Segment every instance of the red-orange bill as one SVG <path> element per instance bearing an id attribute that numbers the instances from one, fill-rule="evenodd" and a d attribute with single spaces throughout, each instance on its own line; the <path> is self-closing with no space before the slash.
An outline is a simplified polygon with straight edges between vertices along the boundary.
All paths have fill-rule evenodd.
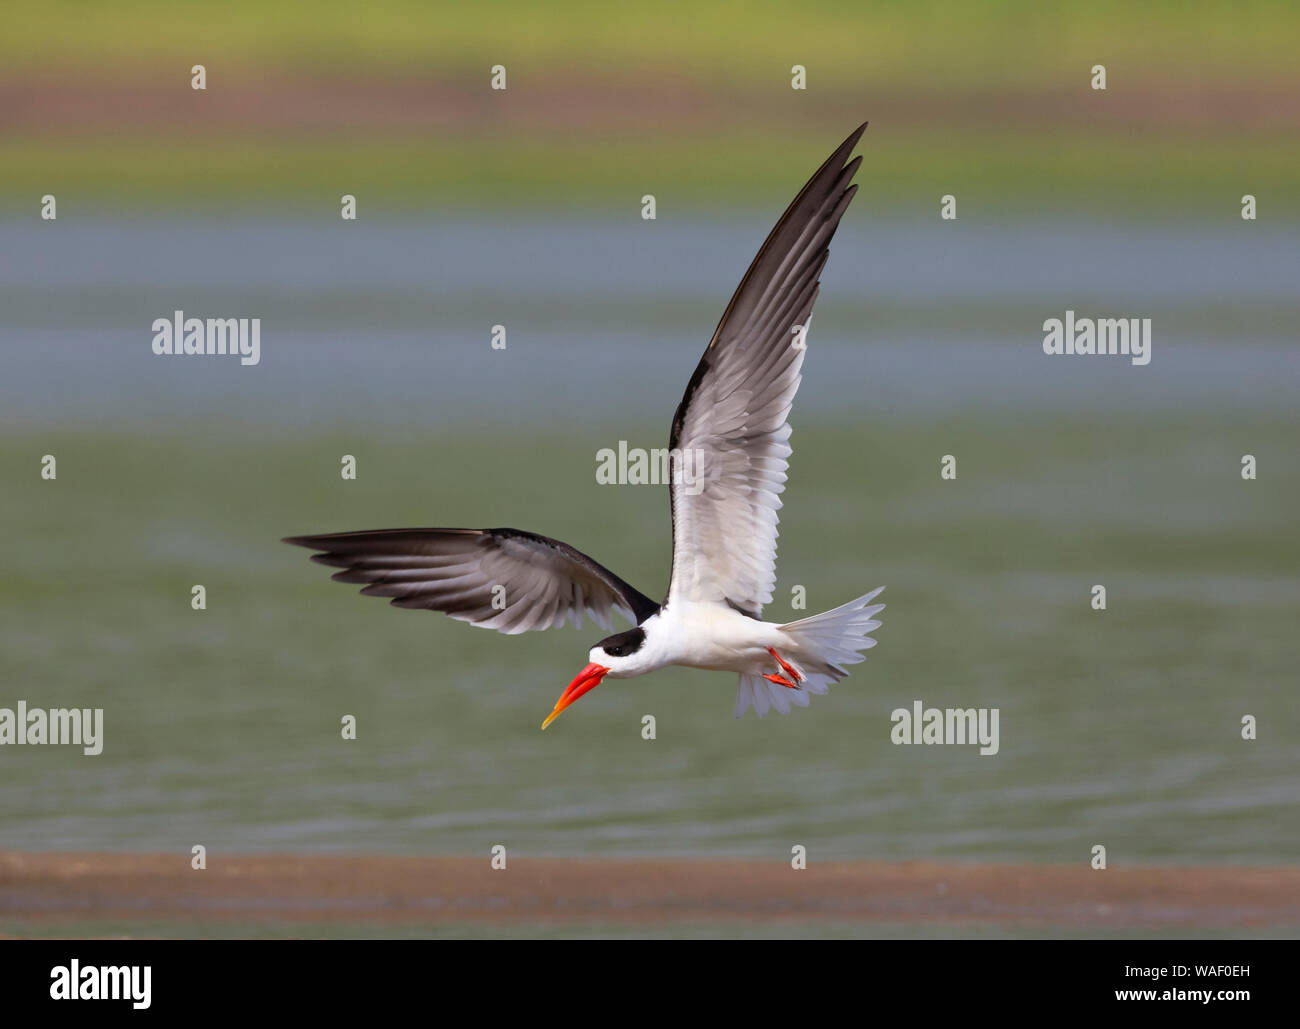
<path id="1" fill-rule="evenodd" d="M 553 710 L 540 727 L 544 730 L 568 707 L 582 696 L 600 683 L 609 670 L 608 668 L 591 662 L 581 670 L 565 690 L 555 705 Z"/>

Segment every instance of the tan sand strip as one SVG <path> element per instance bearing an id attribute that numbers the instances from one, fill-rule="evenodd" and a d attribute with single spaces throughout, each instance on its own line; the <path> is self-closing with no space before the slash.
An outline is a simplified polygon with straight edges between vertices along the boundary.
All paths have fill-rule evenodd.
<path id="1" fill-rule="evenodd" d="M 780 861 L 665 859 L 530 859 L 512 855 L 507 871 L 491 870 L 488 858 L 365 857 L 209 854 L 207 870 L 191 871 L 189 854 L 0 852 L 0 919 L 49 922 L 119 920 L 155 923 L 174 919 L 192 921 L 377 923 L 619 921 L 658 923 L 729 919 L 769 920 L 988 923 L 1090 928 L 1300 926 L 1300 868 L 1119 867 L 1097 872 L 1086 866 L 944 864 L 924 862 L 812 864 L 799 872 Z"/>

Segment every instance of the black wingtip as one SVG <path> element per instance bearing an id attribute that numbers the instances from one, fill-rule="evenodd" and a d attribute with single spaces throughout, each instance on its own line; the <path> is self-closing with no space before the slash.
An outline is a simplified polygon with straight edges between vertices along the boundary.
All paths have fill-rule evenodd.
<path id="1" fill-rule="evenodd" d="M 838 178 L 846 167 L 851 165 L 854 173 L 862 160 L 860 155 L 850 163 L 850 156 L 860 140 L 869 123 L 865 121 L 847 136 L 810 179 L 786 213 L 788 215 L 803 198 L 809 189 L 813 188 L 815 183 L 829 181 L 831 176 Z M 852 171 L 845 178 L 852 178 Z"/>
<path id="2" fill-rule="evenodd" d="M 839 149 L 845 151 L 847 157 L 847 152 L 851 152 L 863 135 L 870 122 L 864 121 L 855 129 L 846 138 Z"/>

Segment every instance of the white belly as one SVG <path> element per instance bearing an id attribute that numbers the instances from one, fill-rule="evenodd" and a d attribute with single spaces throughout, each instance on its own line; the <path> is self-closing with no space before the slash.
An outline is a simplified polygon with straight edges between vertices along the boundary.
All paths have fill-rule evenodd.
<path id="1" fill-rule="evenodd" d="M 774 662 L 767 648 L 783 648 L 790 642 L 776 624 L 752 619 L 726 606 L 677 602 L 655 616 L 661 623 L 664 643 L 660 655 L 664 663 L 711 670 L 725 670 L 752 674 L 771 670 Z"/>

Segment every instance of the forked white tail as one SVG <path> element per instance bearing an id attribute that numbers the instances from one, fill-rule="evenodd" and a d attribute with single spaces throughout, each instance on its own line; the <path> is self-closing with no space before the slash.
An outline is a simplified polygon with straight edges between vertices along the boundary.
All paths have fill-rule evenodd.
<path id="1" fill-rule="evenodd" d="M 789 712 L 791 705 L 806 707 L 810 702 L 810 694 L 824 695 L 832 684 L 849 675 L 842 666 L 861 662 L 866 658 L 862 652 L 875 646 L 877 641 L 867 635 L 882 624 L 874 616 L 885 608 L 885 604 L 869 604 L 885 587 L 879 587 L 869 593 L 830 610 L 779 627 L 791 640 L 790 648 L 780 654 L 803 675 L 799 690 L 770 682 L 759 675 L 741 674 L 738 687 L 735 714 L 739 718 L 751 704 L 760 718 L 772 707 L 784 714 Z"/>

